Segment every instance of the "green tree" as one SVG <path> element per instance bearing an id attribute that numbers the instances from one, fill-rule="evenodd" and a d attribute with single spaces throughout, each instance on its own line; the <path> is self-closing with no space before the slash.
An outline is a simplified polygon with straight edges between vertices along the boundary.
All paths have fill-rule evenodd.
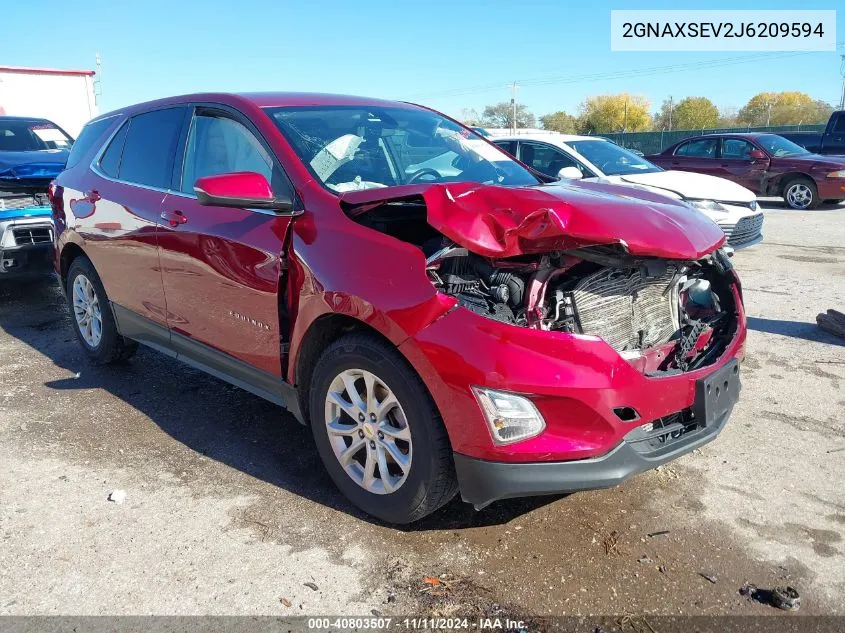
<path id="1" fill-rule="evenodd" d="M 575 134 L 578 130 L 578 120 L 575 116 L 570 115 L 563 111 L 559 111 L 547 114 L 540 117 L 540 122 L 543 129 L 570 134 Z"/>
<path id="2" fill-rule="evenodd" d="M 662 102 L 660 110 L 653 115 L 653 127 L 658 130 L 669 130 L 676 129 L 676 123 L 673 118 L 675 105 L 676 105 L 674 101 L 670 99 L 666 99 Z"/>
<path id="3" fill-rule="evenodd" d="M 688 130 L 712 128 L 717 125 L 719 117 L 719 110 L 712 101 L 705 97 L 687 97 L 676 103 L 671 100 L 665 100 L 661 107 L 661 111 L 655 116 L 655 128 L 669 130 Z"/>
<path id="4" fill-rule="evenodd" d="M 814 100 L 810 95 L 796 91 L 786 92 L 766 92 L 760 93 L 751 98 L 739 111 L 737 118 L 739 124 L 753 126 L 772 126 L 825 123 L 833 110 L 832 106 L 820 100 Z"/>
<path id="5" fill-rule="evenodd" d="M 484 108 L 482 115 L 482 124 L 487 127 L 498 128 L 508 128 L 513 127 L 513 107 L 511 103 L 507 102 L 503 102 L 493 105 L 489 105 Z M 530 112 L 524 104 L 517 104 L 516 113 L 516 128 L 532 127 L 536 126 L 536 118 L 534 114 Z"/>
<path id="6" fill-rule="evenodd" d="M 652 124 L 652 118 L 649 112 L 650 103 L 645 97 L 623 93 L 613 95 L 602 95 L 586 99 L 580 106 L 581 116 L 581 128 L 585 131 L 595 133 L 605 133 L 623 131 L 646 131 L 650 129 Z"/>

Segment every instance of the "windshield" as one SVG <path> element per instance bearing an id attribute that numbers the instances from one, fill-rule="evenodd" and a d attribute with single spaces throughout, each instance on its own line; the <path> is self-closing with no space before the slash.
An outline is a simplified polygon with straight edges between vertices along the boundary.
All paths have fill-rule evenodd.
<path id="1" fill-rule="evenodd" d="M 567 142 L 574 149 L 602 171 L 604 175 L 625 175 L 641 173 L 650 173 L 662 171 L 660 168 L 641 157 L 609 141 L 601 140 L 582 140 Z"/>
<path id="2" fill-rule="evenodd" d="M 68 149 L 72 144 L 74 140 L 53 124 L 45 121 L 19 120 L 0 119 L 0 151 L 36 151 L 62 149 Z"/>
<path id="3" fill-rule="evenodd" d="M 350 106 L 269 107 L 268 112 L 303 162 L 323 185 L 336 193 L 417 183 L 473 182 L 511 186 L 537 185 L 538 179 L 512 158 L 471 131 L 433 112 L 415 108 Z"/>
<path id="4" fill-rule="evenodd" d="M 811 154 L 807 150 L 781 136 L 770 134 L 757 136 L 755 140 L 772 156 L 777 157 L 804 155 Z"/>

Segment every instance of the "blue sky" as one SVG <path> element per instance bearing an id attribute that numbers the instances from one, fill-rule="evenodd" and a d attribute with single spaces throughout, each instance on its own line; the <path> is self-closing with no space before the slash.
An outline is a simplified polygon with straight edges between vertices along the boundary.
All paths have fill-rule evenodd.
<path id="1" fill-rule="evenodd" d="M 518 99 L 538 115 L 561 109 L 574 113 L 587 95 L 624 91 L 647 96 L 655 111 L 665 97 L 708 96 L 720 106 L 739 107 L 759 91 L 802 90 L 816 98 L 837 104 L 841 84 L 839 55 L 845 51 L 793 54 L 757 53 L 751 63 L 593 81 L 588 75 L 746 56 L 750 53 L 638 53 L 609 51 L 610 8 L 633 8 L 629 3 L 569 2 L 562 0 L 485 1 L 467 0 L 409 2 L 398 0 L 337 1 L 241 0 L 148 0 L 126 4 L 112 0 L 31 0 L 13 3 L 3 11 L 3 34 L 0 40 L 0 65 L 93 68 L 96 52 L 103 58 L 101 112 L 135 102 L 173 94 L 207 90 L 281 90 L 338 92 L 418 101 L 451 114 L 510 99 L 509 82 L 529 80 L 518 92 Z M 652 2 L 641 9 L 688 8 L 796 9 L 798 3 L 769 0 L 762 2 Z M 836 41 L 845 41 L 845 14 L 841 2 L 806 2 L 807 9 L 838 9 Z M 573 77 L 582 78 L 574 82 L 553 81 Z M 553 80 L 531 85 L 530 80 Z"/>

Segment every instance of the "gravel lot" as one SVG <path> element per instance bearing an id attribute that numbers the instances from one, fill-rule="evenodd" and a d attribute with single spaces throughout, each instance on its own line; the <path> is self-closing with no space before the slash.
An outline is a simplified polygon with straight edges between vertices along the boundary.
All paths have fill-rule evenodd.
<path id="1" fill-rule="evenodd" d="M 750 329 L 742 399 L 728 427 L 714 443 L 666 467 L 642 475 L 613 490 L 499 503 L 479 513 L 457 501 L 423 522 L 403 531 L 378 525 L 349 507 L 323 473 L 307 430 L 268 403 L 144 348 L 126 366 L 93 368 L 82 358 L 55 282 L 0 286 L 0 597 L 0 614 L 322 614 L 497 613 L 499 608 L 522 615 L 642 613 L 685 614 L 773 614 L 779 611 L 737 593 L 746 581 L 764 588 L 791 583 L 802 593 L 802 612 L 845 615 L 845 342 L 817 330 L 814 315 L 830 307 L 845 310 L 845 206 L 798 213 L 769 202 L 764 243 L 734 256 L 743 279 Z M 441 596 L 420 592 L 424 576 L 443 576 L 451 585 Z M 127 491 L 122 506 L 106 499 L 115 488 Z"/>

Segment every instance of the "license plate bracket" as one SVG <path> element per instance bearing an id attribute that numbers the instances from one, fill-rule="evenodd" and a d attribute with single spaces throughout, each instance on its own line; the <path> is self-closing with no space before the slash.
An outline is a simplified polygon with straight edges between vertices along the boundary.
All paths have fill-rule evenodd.
<path id="1" fill-rule="evenodd" d="M 739 363 L 737 359 L 732 359 L 721 368 L 707 376 L 696 381 L 696 395 L 693 410 L 695 417 L 699 425 L 708 426 L 721 418 L 730 411 L 738 400 L 741 385 L 739 371 Z"/>

